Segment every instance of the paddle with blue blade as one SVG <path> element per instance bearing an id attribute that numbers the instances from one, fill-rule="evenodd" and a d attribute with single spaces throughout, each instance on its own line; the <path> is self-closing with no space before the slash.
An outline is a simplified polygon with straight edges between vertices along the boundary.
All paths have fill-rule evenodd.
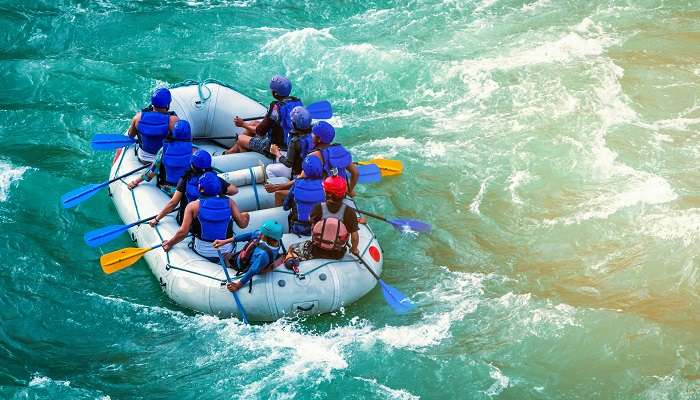
<path id="1" fill-rule="evenodd" d="M 132 227 L 139 225 L 154 219 L 158 215 L 154 215 L 140 220 L 133 223 L 121 225 L 113 225 L 105 227 L 88 232 L 84 235 L 84 239 L 85 243 L 92 247 L 97 247 L 113 240 Z M 176 208 L 170 212 L 176 211 L 180 208 Z"/>
<path id="2" fill-rule="evenodd" d="M 332 117 L 333 115 L 332 107 L 331 103 L 325 100 L 313 103 L 306 106 L 305 107 L 310 114 L 313 119 L 327 119 Z"/>
<path id="3" fill-rule="evenodd" d="M 369 212 L 361 210 L 357 210 L 357 212 L 374 218 L 390 224 L 396 229 L 402 232 L 410 232 L 427 233 L 431 232 L 432 228 L 431 224 L 422 221 L 407 219 L 388 219 L 376 214 Z"/>
<path id="4" fill-rule="evenodd" d="M 358 256 L 358 260 L 373 276 L 379 283 L 386 302 L 397 314 L 405 314 L 415 308 L 415 304 L 405 295 L 397 289 L 391 286 L 385 282 L 378 276 L 374 270 L 373 271 L 362 258 Z"/>
<path id="5" fill-rule="evenodd" d="M 84 186 L 65 194 L 61 198 L 61 203 L 64 209 L 71 208 L 79 204 L 93 196 L 100 189 L 107 186 L 112 183 L 123 178 L 131 175 L 139 171 L 150 167 L 150 163 L 140 167 L 100 184 L 93 184 Z"/>
<path id="6" fill-rule="evenodd" d="M 369 164 L 365 165 L 357 165 L 357 169 L 359 173 L 358 183 L 363 184 L 368 184 L 377 183 L 381 181 L 381 170 L 377 165 L 373 164 Z"/>
<path id="7" fill-rule="evenodd" d="M 242 305 L 238 296 L 237 292 L 231 292 L 242 319 L 245 324 L 249 324 L 248 318 L 246 313 Z M 222 254 L 218 249 L 217 251 L 220 263 L 223 269 L 228 283 L 231 283 L 232 281 L 228 272 L 228 269 Z"/>
<path id="8" fill-rule="evenodd" d="M 91 146 L 93 150 L 98 151 L 107 151 L 129 146 L 137 142 L 134 138 L 121 134 L 97 134 L 93 136 L 91 142 Z"/>

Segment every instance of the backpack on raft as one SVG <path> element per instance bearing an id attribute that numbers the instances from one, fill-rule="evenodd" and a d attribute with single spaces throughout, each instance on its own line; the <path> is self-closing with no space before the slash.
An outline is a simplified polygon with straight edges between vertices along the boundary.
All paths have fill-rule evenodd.
<path id="1" fill-rule="evenodd" d="M 331 213 L 328 209 L 326 202 L 321 203 L 322 211 L 322 219 L 315 224 L 312 231 L 312 243 L 319 249 L 330 251 L 342 251 L 347 244 L 349 239 L 349 234 L 347 228 L 343 222 L 343 218 L 346 207 L 344 203 L 336 213 Z"/>

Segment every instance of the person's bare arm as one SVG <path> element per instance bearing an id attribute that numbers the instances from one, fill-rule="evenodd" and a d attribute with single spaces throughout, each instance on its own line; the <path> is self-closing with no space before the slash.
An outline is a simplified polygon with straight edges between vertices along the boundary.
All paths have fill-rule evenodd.
<path id="1" fill-rule="evenodd" d="M 239 191 L 239 190 L 236 185 L 232 184 L 228 184 L 230 185 L 227 188 L 226 195 L 232 196 L 238 193 Z"/>
<path id="2" fill-rule="evenodd" d="M 274 184 L 266 183 L 264 186 L 266 190 L 268 193 L 272 193 L 281 190 L 288 190 L 292 187 L 294 180 L 278 184 Z"/>
<path id="3" fill-rule="evenodd" d="M 148 223 L 152 226 L 154 226 L 176 207 L 180 202 L 184 193 L 177 191 L 175 193 L 168 202 L 163 208 L 157 215 L 155 219 L 152 220 Z"/>
<path id="4" fill-rule="evenodd" d="M 350 181 L 348 184 L 348 193 L 352 198 L 355 195 L 354 190 L 355 187 L 359 178 L 359 171 L 357 167 L 354 163 L 352 163 L 346 168 L 350 175 Z"/>
<path id="5" fill-rule="evenodd" d="M 175 115 L 171 115 L 169 121 L 169 130 L 172 132 L 174 128 L 175 123 L 178 121 L 179 121 L 179 117 Z"/>
<path id="6" fill-rule="evenodd" d="M 233 199 L 229 199 L 231 210 L 231 214 L 233 218 L 237 225 L 241 228 L 246 228 L 249 223 L 250 217 L 249 213 L 241 213 L 237 205 Z"/>
<path id="7" fill-rule="evenodd" d="M 178 231 L 174 234 L 172 238 L 163 242 L 163 248 L 166 252 L 170 250 L 175 245 L 181 241 L 186 237 L 189 232 L 196 211 L 198 211 L 199 205 L 199 201 L 194 202 L 189 204 L 188 205 L 185 210 L 182 223 Z"/>
<path id="8" fill-rule="evenodd" d="M 259 123 L 258 121 L 245 121 L 237 115 L 234 119 L 235 126 L 242 128 L 246 131 L 242 133 L 248 136 L 256 136 L 256 129 Z"/>
<path id="9" fill-rule="evenodd" d="M 137 126 L 140 120 L 141 116 L 141 112 L 138 112 L 132 119 L 131 123 L 128 130 L 128 136 L 134 138 L 137 134 Z"/>
<path id="10" fill-rule="evenodd" d="M 356 230 L 356 232 L 351 233 L 351 251 L 354 255 L 359 256 L 359 234 Z"/>

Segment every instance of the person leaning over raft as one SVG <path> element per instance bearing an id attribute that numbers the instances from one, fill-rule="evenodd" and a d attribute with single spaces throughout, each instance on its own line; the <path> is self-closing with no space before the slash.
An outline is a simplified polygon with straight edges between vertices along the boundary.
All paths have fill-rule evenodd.
<path id="1" fill-rule="evenodd" d="M 283 155 L 279 149 L 275 146 L 271 146 L 271 151 L 277 158 L 278 163 L 267 165 L 266 172 L 268 177 L 276 177 L 283 176 L 291 179 L 287 183 L 275 184 L 269 183 L 265 184 L 265 188 L 268 193 L 275 193 L 275 205 L 278 206 L 282 205 L 284 199 L 293 183 L 295 178 L 302 173 L 302 163 L 304 159 L 312 149 L 313 145 L 311 138 L 311 115 L 305 108 L 297 106 L 292 111 L 291 117 L 294 127 L 287 154 Z"/>
<path id="2" fill-rule="evenodd" d="M 199 190 L 198 186 L 200 177 L 206 172 L 212 171 L 212 160 L 211 156 L 207 151 L 200 149 L 193 154 L 190 159 L 190 167 L 179 180 L 174 193 L 169 201 L 157 215 L 149 224 L 153 227 L 179 204 L 180 208 L 177 218 L 178 223 L 181 223 L 185 208 L 187 204 L 199 198 Z M 238 188 L 231 184 L 220 178 L 221 190 L 220 195 L 234 195 L 238 192 Z"/>
<path id="3" fill-rule="evenodd" d="M 301 163 L 308 153 L 312 151 L 313 145 L 311 134 L 311 126 L 312 118 L 308 110 L 301 106 L 297 106 L 291 112 L 290 116 L 293 128 L 290 132 L 290 140 L 288 144 L 288 150 L 285 154 L 280 148 L 275 145 L 270 146 L 270 152 L 274 155 L 276 162 L 268 165 L 266 168 L 266 175 L 271 178 L 282 177 L 293 179 L 301 173 Z M 285 189 L 292 185 L 290 183 Z"/>
<path id="4" fill-rule="evenodd" d="M 175 123 L 172 133 L 168 135 L 164 141 L 163 146 L 158 152 L 152 165 L 144 174 L 130 182 L 128 186 L 131 190 L 144 181 L 150 181 L 154 176 L 158 177 L 158 187 L 167 194 L 171 196 L 175 193 L 175 189 L 181 178 L 189 168 L 193 150 L 190 123 L 185 120 L 180 120 Z"/>
<path id="5" fill-rule="evenodd" d="M 289 140 L 289 133 L 292 129 L 289 114 L 294 107 L 303 105 L 300 99 L 291 96 L 292 83 L 284 76 L 276 75 L 270 80 L 269 87 L 274 100 L 269 106 L 265 118 L 261 121 L 251 121 L 247 122 L 238 116 L 234 117 L 234 125 L 244 129 L 233 146 L 223 153 L 230 154 L 241 152 L 252 151 L 271 157 L 269 151 L 271 143 L 286 151 Z"/>
<path id="6" fill-rule="evenodd" d="M 137 157 L 141 163 L 146 164 L 153 162 L 158 151 L 163 145 L 163 141 L 179 119 L 174 112 L 168 111 L 172 98 L 170 91 L 166 88 L 159 88 L 154 91 L 151 100 L 151 105 L 139 112 L 133 118 L 127 133 L 129 137 L 138 137 Z"/>
<path id="7" fill-rule="evenodd" d="M 239 289 L 251 280 L 253 276 L 266 270 L 273 265 L 280 255 L 280 244 L 283 234 L 283 228 L 276 220 L 268 220 L 262 224 L 259 231 L 245 233 L 236 237 L 223 240 L 215 240 L 213 244 L 214 248 L 222 248 L 232 243 L 247 242 L 241 252 L 224 254 L 224 258 L 229 266 L 240 272 L 244 273 L 240 279 L 232 282 L 227 285 L 228 290 L 233 292 Z"/>
<path id="8" fill-rule="evenodd" d="M 234 220 L 239 227 L 244 228 L 248 226 L 250 217 L 248 213 L 241 213 L 235 201 L 225 196 L 221 196 L 221 186 L 220 179 L 214 172 L 206 172 L 199 180 L 200 198 L 188 204 L 185 210 L 182 223 L 179 229 L 172 238 L 163 242 L 163 248 L 166 252 L 187 236 L 193 226 L 193 220 L 199 221 L 199 228 L 192 231 L 194 238 L 194 244 L 192 248 L 194 252 L 212 262 L 219 263 L 217 250 L 213 245 L 213 241 L 226 239 L 233 236 L 232 224 Z M 221 249 L 225 252 L 231 252 L 233 248 L 230 244 Z"/>
<path id="9" fill-rule="evenodd" d="M 351 253 L 357 256 L 359 255 L 359 228 L 357 215 L 355 210 L 343 202 L 347 189 L 347 182 L 339 176 L 331 176 L 322 181 L 327 201 L 316 205 L 311 213 L 310 221 L 313 226 L 312 233 L 312 239 L 291 245 L 285 259 L 297 258 L 299 262 L 317 258 L 330 259 L 341 259 L 345 254 L 349 234 L 351 245 Z"/>
<path id="10" fill-rule="evenodd" d="M 335 131 L 332 125 L 324 121 L 320 121 L 312 127 L 312 138 L 314 147 L 310 154 L 315 157 L 317 157 L 322 161 L 323 165 L 324 178 L 334 175 L 338 175 L 348 181 L 348 196 L 355 197 L 354 189 L 359 178 L 359 172 L 352 160 L 352 155 L 340 144 L 336 143 L 332 143 L 335 137 Z M 348 180 L 348 172 L 350 176 Z"/>
<path id="11" fill-rule="evenodd" d="M 310 214 L 314 207 L 325 200 L 325 195 L 322 183 L 322 175 L 323 171 L 320 158 L 309 156 L 304 159 L 302 164 L 303 176 L 296 179 L 284 201 L 283 206 L 283 210 L 291 210 L 289 217 L 290 232 L 302 236 L 311 236 L 311 231 Z"/>

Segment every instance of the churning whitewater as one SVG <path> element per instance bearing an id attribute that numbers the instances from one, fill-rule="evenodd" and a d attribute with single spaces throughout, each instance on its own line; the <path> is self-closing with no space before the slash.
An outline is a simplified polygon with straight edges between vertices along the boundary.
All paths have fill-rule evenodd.
<path id="1" fill-rule="evenodd" d="M 618 399 L 700 399 L 700 278 L 697 243 L 700 238 L 700 61 L 698 8 L 691 2 L 601 0 L 589 2 L 537 0 L 320 2 L 247 1 L 106 2 L 32 1 L 0 5 L 0 80 L 0 317 L 0 398 L 103 399 L 139 398 Z M 123 222 L 106 189 L 69 211 L 60 206 L 63 193 L 108 179 L 115 153 L 92 151 L 90 142 L 96 134 L 125 132 L 134 113 L 148 105 L 154 89 L 212 78 L 265 105 L 271 100 L 268 82 L 276 73 L 289 77 L 304 104 L 329 100 L 337 139 L 360 161 L 381 158 L 402 161 L 404 172 L 371 185 L 357 185 L 357 208 L 387 217 L 426 221 L 434 227 L 430 234 L 403 233 L 380 221 L 368 220 L 382 250 L 382 280 L 409 296 L 417 308 L 405 314 L 394 314 L 377 286 L 355 302 L 323 315 L 286 316 L 273 322 L 247 325 L 240 320 L 193 311 L 171 300 L 144 261 L 109 276 L 100 269 L 100 255 L 135 245 L 126 234 L 96 249 L 83 243 L 84 233 Z"/>

